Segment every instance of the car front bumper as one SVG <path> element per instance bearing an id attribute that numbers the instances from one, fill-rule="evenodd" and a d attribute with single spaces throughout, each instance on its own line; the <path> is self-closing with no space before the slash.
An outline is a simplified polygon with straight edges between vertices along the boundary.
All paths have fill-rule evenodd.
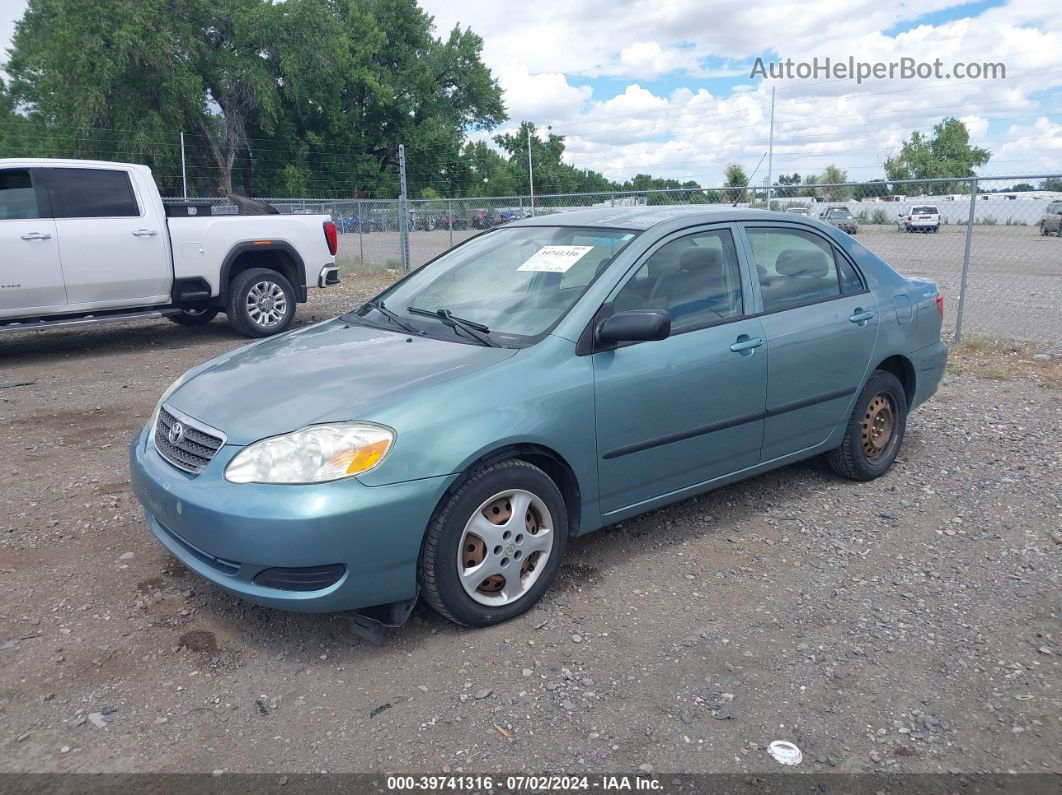
<path id="1" fill-rule="evenodd" d="M 159 541 L 189 569 L 229 592 L 262 606 L 306 612 L 340 612 L 405 601 L 416 596 L 416 568 L 423 533 L 440 499 L 457 476 L 450 475 L 382 486 L 367 486 L 355 479 L 308 485 L 231 484 L 222 477 L 225 467 L 242 448 L 227 444 L 198 476 L 187 475 L 163 460 L 149 443 L 146 428 L 130 446 L 130 465 L 132 489 L 144 507 L 146 523 Z M 339 579 L 317 590 L 293 590 L 256 584 L 267 569 L 298 570 L 291 576 L 312 581 L 321 567 L 332 567 L 343 566 Z"/>

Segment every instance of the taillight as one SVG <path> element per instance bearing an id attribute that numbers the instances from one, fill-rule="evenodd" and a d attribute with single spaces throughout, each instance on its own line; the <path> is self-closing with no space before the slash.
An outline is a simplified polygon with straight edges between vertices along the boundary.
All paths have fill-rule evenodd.
<path id="1" fill-rule="evenodd" d="M 935 298 L 935 302 L 937 310 L 942 318 L 944 315 L 944 300 L 942 295 L 938 293 Z"/>
<path id="2" fill-rule="evenodd" d="M 909 214 L 906 218 L 907 221 L 911 221 L 912 220 L 912 216 L 910 215 Z"/>
<path id="3" fill-rule="evenodd" d="M 326 221 L 323 225 L 323 229 L 329 251 L 332 256 L 336 255 L 338 248 L 338 240 L 337 229 L 335 225 L 332 221 Z"/>

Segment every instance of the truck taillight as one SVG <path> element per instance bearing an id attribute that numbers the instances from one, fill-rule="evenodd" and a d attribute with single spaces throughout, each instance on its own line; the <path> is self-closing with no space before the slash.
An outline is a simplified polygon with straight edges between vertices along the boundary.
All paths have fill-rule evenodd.
<path id="1" fill-rule="evenodd" d="M 338 240 L 337 229 L 335 225 L 332 221 L 326 221 L 323 225 L 324 233 L 329 251 L 332 256 L 336 255 L 338 248 Z"/>
<path id="2" fill-rule="evenodd" d="M 935 302 L 937 310 L 942 318 L 944 315 L 944 300 L 942 295 L 938 293 L 935 298 Z"/>

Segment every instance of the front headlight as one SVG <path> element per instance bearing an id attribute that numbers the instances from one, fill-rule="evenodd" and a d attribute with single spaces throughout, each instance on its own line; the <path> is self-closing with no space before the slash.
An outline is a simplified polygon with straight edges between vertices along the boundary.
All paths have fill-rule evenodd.
<path id="1" fill-rule="evenodd" d="M 225 471 L 225 478 L 232 483 L 308 484 L 332 481 L 368 472 L 380 464 L 395 441 L 395 431 L 382 426 L 361 422 L 313 425 L 287 434 L 262 440 L 248 446 L 232 459 Z"/>

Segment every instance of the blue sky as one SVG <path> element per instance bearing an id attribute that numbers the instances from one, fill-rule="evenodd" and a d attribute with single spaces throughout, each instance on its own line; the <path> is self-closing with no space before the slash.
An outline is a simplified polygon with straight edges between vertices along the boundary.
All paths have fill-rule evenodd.
<path id="1" fill-rule="evenodd" d="M 946 115 L 964 119 L 974 139 L 994 154 L 982 173 L 991 175 L 1062 172 L 1062 13 L 1045 0 L 891 0 L 766 1 L 753 4 L 745 0 L 540 0 L 534 3 L 485 3 L 480 0 L 421 0 L 442 36 L 457 23 L 484 36 L 484 58 L 503 84 L 512 125 L 525 118 L 567 136 L 569 161 L 622 179 L 640 171 L 717 185 L 728 162 L 739 162 L 751 172 L 768 148 L 770 87 L 777 88 L 774 172 L 812 174 L 833 163 L 859 180 L 881 176 L 883 159 L 895 153 L 912 130 L 928 131 Z M 749 80 L 749 70 L 758 55 L 766 60 L 829 58 L 888 62 L 908 57 L 923 61 L 1004 63 L 1006 80 L 875 79 L 859 85 L 849 80 Z M 5 47 L 26 0 L 0 0 L 0 46 Z"/>

